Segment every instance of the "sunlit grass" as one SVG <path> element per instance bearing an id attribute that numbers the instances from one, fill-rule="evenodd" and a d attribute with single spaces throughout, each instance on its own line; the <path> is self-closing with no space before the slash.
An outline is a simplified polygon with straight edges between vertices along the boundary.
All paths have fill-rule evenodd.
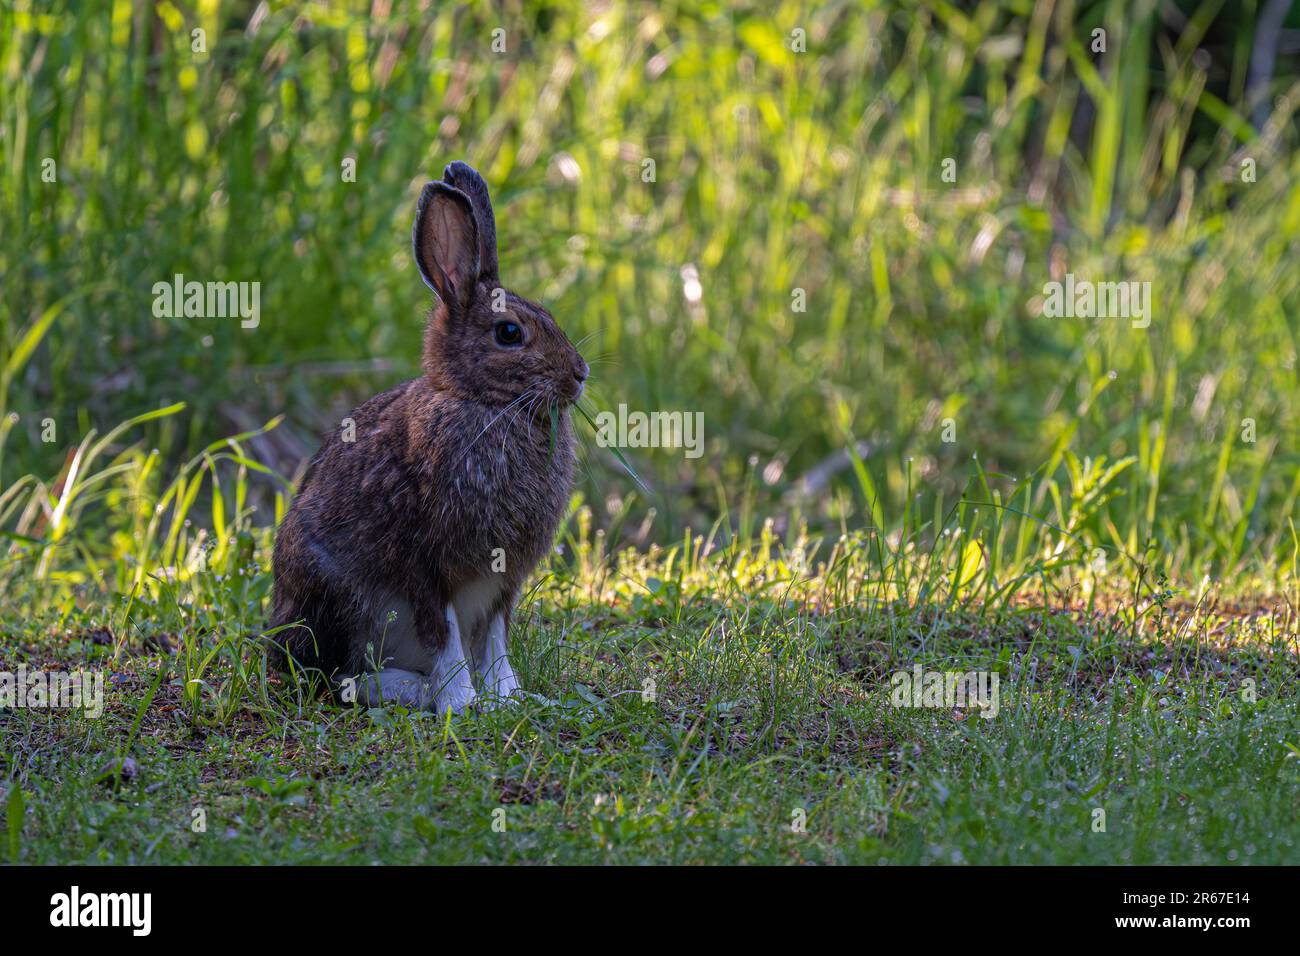
<path id="1" fill-rule="evenodd" d="M 932 518 L 913 515 L 891 527 L 823 536 L 760 521 L 751 538 L 724 534 L 724 522 L 666 545 L 610 551 L 590 509 L 576 498 L 554 556 L 524 595 L 511 650 L 528 695 L 512 706 L 446 720 L 420 714 L 339 707 L 268 671 L 261 629 L 269 586 L 269 530 L 252 524 L 244 507 L 250 473 L 231 443 L 167 482 L 142 480 L 146 458 L 130 451 L 83 481 L 138 520 L 165 512 L 171 517 L 116 555 L 13 538 L 1 574 L 5 661 L 30 667 L 105 669 L 113 675 L 100 721 L 48 710 L 15 710 L 4 715 L 14 862 L 473 862 L 1294 862 L 1300 726 L 1295 688 L 1300 635 L 1294 575 L 1173 586 L 1139 558 L 1088 548 L 1073 534 L 1123 469 L 1072 462 L 1078 485 L 1051 488 L 1065 522 L 1022 512 L 1014 489 L 997 508 L 999 478 L 975 471 L 962 498 Z M 998 673 L 1002 687 L 999 712 L 893 707 L 890 674 L 914 668 Z M 193 519 L 194 484 L 218 482 L 214 521 L 227 535 L 219 541 Z M 71 535 L 98 512 L 82 488 L 66 513 Z"/>
<path id="2" fill-rule="evenodd" d="M 51 602 L 38 545 L 15 542 L 6 569 L 6 658 L 34 666 L 104 668 L 114 674 L 100 721 L 50 711 L 14 710 L 4 717 L 18 862 L 474 862 L 1294 862 L 1300 724 L 1295 683 L 1299 633 L 1293 582 L 1240 581 L 1187 593 L 1150 580 L 1130 561 L 1099 562 L 1050 523 L 968 503 L 953 508 L 941 526 L 921 521 L 912 532 L 778 537 L 765 521 L 752 539 L 721 541 L 716 528 L 669 545 L 609 553 L 587 507 L 578 503 L 560 536 L 562 548 L 528 591 L 516 619 L 512 655 L 528 694 L 515 705 L 454 718 L 339 707 L 268 671 L 258 628 L 269 582 L 265 533 L 231 525 L 230 547 L 201 549 L 179 542 L 164 553 L 192 557 L 135 578 L 130 554 L 105 562 L 102 581 L 126 581 L 126 593 L 85 580 Z M 1002 689 L 998 716 L 986 720 L 976 711 L 893 707 L 890 674 L 913 667 L 998 673 Z M 134 762 L 126 780 L 112 775 L 124 755 Z M 1105 810 L 1106 832 L 1094 831 L 1095 810 Z"/>

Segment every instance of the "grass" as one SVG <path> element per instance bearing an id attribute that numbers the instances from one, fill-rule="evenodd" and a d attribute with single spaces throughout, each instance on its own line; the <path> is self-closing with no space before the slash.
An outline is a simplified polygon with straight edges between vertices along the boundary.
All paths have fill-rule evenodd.
<path id="1" fill-rule="evenodd" d="M 474 5 L 165 3 L 0 1 L 0 629 L 0 669 L 88 667 L 108 675 L 105 715 L 96 720 L 55 710 L 0 710 L 0 792 L 8 862 L 385 862 L 1297 863 L 1300 408 L 1297 369 L 1300 71 L 1283 55 L 1258 111 L 1247 90 L 1257 4 L 1068 2 L 664 5 L 635 2 Z M 593 365 L 581 479 L 554 555 L 539 571 L 518 615 L 512 657 L 530 695 L 512 706 L 453 718 L 333 707 L 267 671 L 263 649 L 271 541 L 304 458 L 357 401 L 417 372 L 425 293 L 404 249 L 418 187 L 455 157 L 475 163 L 493 185 L 506 282 L 548 305 Z M 703 457 L 594 444 L 591 418 L 616 407 L 704 412 Z M 1065 275 L 1152 283 L 1152 324 L 1043 316 L 1044 285 Z M 202 281 L 260 281 L 262 323 L 155 316 L 150 290 L 177 273 Z M 893 706 L 890 675 L 914 668 L 998 674 L 999 712 Z"/>
<path id="2" fill-rule="evenodd" d="M 310 705 L 242 706 L 214 728 L 204 719 L 221 708 L 187 703 L 182 665 L 145 656 L 104 663 L 113 673 L 108 714 L 97 722 L 32 711 L 7 716 L 5 734 L 27 808 L 13 862 L 212 863 L 508 862 L 1295 863 L 1297 855 L 1294 813 L 1300 728 L 1294 693 L 1294 621 L 1285 609 L 1250 615 L 1164 616 L 1141 645 L 1107 623 L 1025 611 L 963 617 L 904 606 L 882 609 L 874 622 L 844 612 L 820 614 L 778 594 L 720 606 L 706 586 L 619 607 L 566 600 L 581 582 L 563 578 L 547 583 L 544 617 L 534 613 L 517 636 L 517 665 L 535 696 L 512 707 L 453 720 Z M 1003 668 L 1006 680 L 997 718 L 892 708 L 884 672 L 917 659 L 942 669 Z M 161 667 L 166 672 L 132 747 L 136 776 L 116 786 L 103 780 Z M 204 680 L 203 698 L 238 693 L 237 683 L 219 669 Z M 1243 703 L 1239 685 L 1248 675 L 1259 683 L 1258 703 Z M 1105 833 L 1092 832 L 1096 810 L 1105 810 Z M 807 832 L 791 829 L 801 810 Z"/>
<path id="3" fill-rule="evenodd" d="M 558 553 L 527 595 L 514 632 L 514 661 L 529 695 L 512 705 L 453 718 L 336 706 L 306 697 L 299 686 L 268 673 L 257 629 L 269 583 L 267 532 L 232 514 L 230 546 L 219 552 L 176 540 L 175 553 L 195 556 L 143 577 L 128 591 L 72 586 L 79 598 L 55 606 L 35 584 L 43 549 L 31 544 L 10 566 L 5 646 L 30 669 L 86 666 L 109 674 L 105 713 L 99 720 L 47 709 L 0 711 L 9 772 L 10 861 L 131 863 L 374 862 L 1294 863 L 1298 857 L 1294 807 L 1300 781 L 1296 585 L 1256 580 L 1183 592 L 1119 555 L 1101 563 L 1054 524 L 1003 509 L 962 505 L 889 536 L 858 531 L 823 540 L 795 533 L 783 541 L 765 521 L 749 540 L 697 534 L 669 547 L 609 552 L 588 508 L 576 501 Z M 896 707 L 889 676 L 917 665 L 933 671 L 997 672 L 1001 696 L 991 720 L 975 709 Z M 101 579 L 132 581 L 125 557 Z M 972 496 L 998 480 L 975 472 Z"/>
<path id="4" fill-rule="evenodd" d="M 1294 260 L 1300 216 L 1296 73 L 1280 59 L 1266 128 L 1255 134 L 1244 98 L 1254 19 L 1215 1 L 1176 4 L 1187 23 L 1175 31 L 1153 4 L 875 3 L 856 5 L 579 3 L 372 10 L 370 4 L 270 5 L 256 16 L 239 4 L 42 3 L 39 14 L 12 0 L 0 4 L 0 66 L 9 94 L 0 107 L 0 356 L 33 346 L 0 401 L 19 417 L 6 446 L 6 476 L 53 473 L 82 434 L 183 399 L 186 415 L 153 423 L 147 439 L 172 464 L 280 414 L 285 424 L 256 449 L 258 459 L 289 475 L 358 400 L 417 374 L 425 290 L 405 248 L 418 187 L 455 157 L 481 167 L 496 193 L 504 280 L 547 305 L 591 360 L 593 408 L 702 411 L 706 444 L 699 460 L 626 448 L 631 465 L 658 494 L 656 527 L 671 536 L 713 522 L 720 487 L 735 493 L 759 461 L 756 506 L 775 514 L 813 469 L 856 439 L 870 448 L 863 465 L 881 502 L 900 510 L 910 487 L 956 494 L 973 453 L 991 470 L 1021 475 L 1075 453 L 1139 458 L 1115 522 L 1131 552 L 1158 536 L 1172 568 L 1190 579 L 1227 570 L 1249 554 L 1285 552 L 1300 486 L 1294 316 L 1300 308 Z M 1098 280 L 1152 282 L 1153 325 L 1042 316 L 1043 285 L 1068 271 Z M 178 273 L 199 281 L 260 281 L 262 323 L 154 316 L 151 288 Z M 828 493 L 802 502 L 804 519 L 822 529 L 864 522 L 866 502 Z M 593 453 L 581 487 L 591 501 L 635 488 L 611 454 Z M 1090 52 L 1095 28 L 1108 29 L 1108 55 Z M 506 52 L 489 52 L 496 28 L 506 30 Z M 194 53 L 193 29 L 206 30 L 207 53 Z M 805 30 L 807 53 L 792 50 L 795 27 Z M 45 159 L 56 160 L 58 181 L 42 180 Z M 693 269 L 699 299 L 684 296 Z"/>

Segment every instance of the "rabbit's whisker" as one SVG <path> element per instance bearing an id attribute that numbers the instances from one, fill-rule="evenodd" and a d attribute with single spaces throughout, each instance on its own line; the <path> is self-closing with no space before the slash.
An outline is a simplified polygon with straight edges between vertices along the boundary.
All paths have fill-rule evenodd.
<path id="1" fill-rule="evenodd" d="M 545 393 L 538 389 L 532 400 L 524 407 L 515 411 L 503 432 L 503 442 L 502 446 L 503 452 L 510 435 L 511 428 L 521 413 L 524 414 L 526 423 L 531 432 L 536 409 L 539 403 L 546 398 Z"/>
<path id="2" fill-rule="evenodd" d="M 513 408 L 532 396 L 530 394 L 531 390 L 527 390 L 493 416 L 463 451 L 460 459 L 456 463 L 457 467 L 460 463 L 482 436 L 490 429 L 492 425 Z"/>
<path id="3" fill-rule="evenodd" d="M 515 411 L 507 425 L 503 430 L 503 438 L 502 449 L 504 450 L 506 443 L 509 438 L 511 429 L 521 413 L 525 414 L 525 419 L 531 431 L 531 410 L 535 407 L 537 400 L 542 397 L 540 392 L 528 403 Z"/>

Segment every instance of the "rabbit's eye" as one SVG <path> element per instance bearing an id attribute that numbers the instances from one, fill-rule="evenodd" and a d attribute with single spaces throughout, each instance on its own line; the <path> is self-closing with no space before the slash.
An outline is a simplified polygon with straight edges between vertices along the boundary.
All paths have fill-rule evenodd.
<path id="1" fill-rule="evenodd" d="M 500 345 L 510 347 L 523 345 L 523 335 L 521 327 L 517 323 L 510 321 L 496 322 L 494 329 L 496 342 Z"/>

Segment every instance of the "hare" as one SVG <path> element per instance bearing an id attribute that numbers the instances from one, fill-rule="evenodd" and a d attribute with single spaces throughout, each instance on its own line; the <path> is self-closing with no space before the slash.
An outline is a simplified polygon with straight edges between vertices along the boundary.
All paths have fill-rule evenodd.
<path id="1" fill-rule="evenodd" d="M 475 673 L 489 699 L 507 699 L 520 688 L 507 654 L 511 614 L 522 584 L 550 547 L 569 498 L 575 458 L 568 408 L 581 397 L 589 367 L 547 310 L 499 286 L 495 220 L 487 186 L 476 170 L 457 160 L 445 168 L 443 181 L 426 183 L 419 197 L 411 240 L 419 273 L 437 297 L 424 334 L 422 376 L 372 398 L 351 413 L 354 434 L 330 434 L 304 475 L 297 497 L 277 532 L 273 560 L 272 628 L 276 663 L 319 669 L 337 685 L 351 678 L 360 705 L 399 702 L 409 707 L 460 713 L 476 702 Z"/>

